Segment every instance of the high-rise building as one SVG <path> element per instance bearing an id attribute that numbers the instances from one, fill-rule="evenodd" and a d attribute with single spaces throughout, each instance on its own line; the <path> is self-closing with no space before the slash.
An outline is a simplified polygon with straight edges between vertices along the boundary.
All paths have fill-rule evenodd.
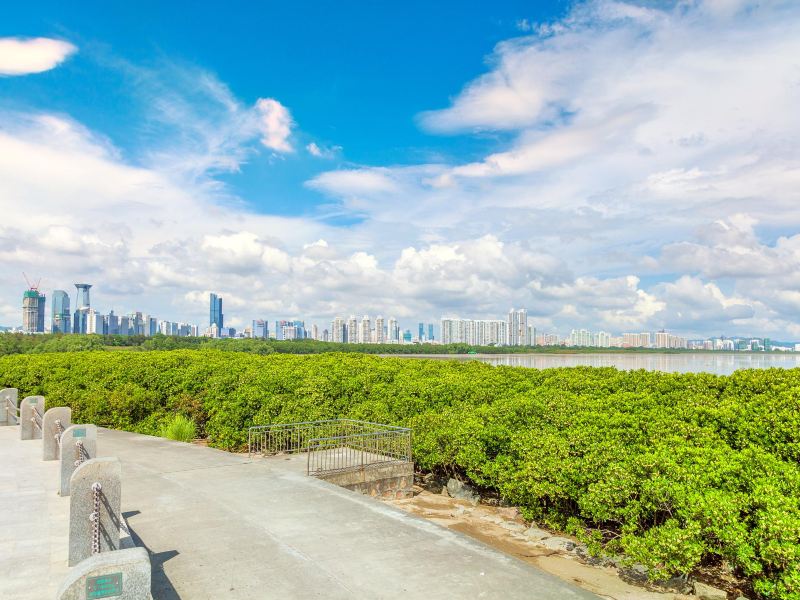
<path id="1" fill-rule="evenodd" d="M 347 342 L 347 330 L 344 318 L 342 317 L 335 317 L 331 325 L 331 341 L 337 343 L 343 343 Z"/>
<path id="2" fill-rule="evenodd" d="M 77 283 L 73 285 L 75 285 L 77 292 L 76 305 L 76 309 L 84 308 L 88 308 L 91 306 L 90 299 L 90 289 L 92 286 L 91 284 L 81 283 Z"/>
<path id="3" fill-rule="evenodd" d="M 375 343 L 382 344 L 386 342 L 385 335 L 385 328 L 384 319 L 381 315 L 377 315 L 375 323 Z"/>
<path id="4" fill-rule="evenodd" d="M 319 330 L 317 324 L 312 324 L 311 333 L 311 339 L 315 340 L 319 340 Z"/>
<path id="5" fill-rule="evenodd" d="M 85 309 L 86 313 L 86 334 L 96 334 L 103 335 L 108 333 L 106 317 L 94 309 L 89 308 Z"/>
<path id="6" fill-rule="evenodd" d="M 418 324 L 418 338 L 417 338 L 420 343 L 424 341 L 425 333 L 425 327 L 424 323 L 420 322 Z"/>
<path id="7" fill-rule="evenodd" d="M 442 344 L 463 343 L 472 345 L 489 346 L 507 345 L 508 337 L 508 322 L 501 320 L 477 320 L 450 318 L 441 318 L 441 325 L 440 338 Z"/>
<path id="8" fill-rule="evenodd" d="M 427 337 L 427 341 L 430 342 L 434 341 L 434 326 L 432 323 L 427 326 L 428 330 Z"/>
<path id="9" fill-rule="evenodd" d="M 528 337 L 527 310 L 523 309 L 516 310 L 512 308 L 508 314 L 508 345 L 515 346 L 527 346 L 531 343 Z"/>
<path id="10" fill-rule="evenodd" d="M 251 337 L 261 339 L 266 339 L 269 337 L 269 333 L 268 322 L 265 320 L 258 319 L 260 320 L 253 320 L 251 328 Z"/>
<path id="11" fill-rule="evenodd" d="M 390 343 L 399 343 L 399 327 L 397 321 L 393 316 L 388 319 L 387 330 L 387 341 Z"/>
<path id="12" fill-rule="evenodd" d="M 23 315 L 23 331 L 26 333 L 44 333 L 45 329 L 45 309 L 46 297 L 36 289 L 32 288 L 24 292 L 22 305 Z"/>
<path id="13" fill-rule="evenodd" d="M 371 321 L 369 315 L 364 315 L 361 321 L 360 336 L 359 341 L 363 344 L 367 344 L 371 343 Z"/>
<path id="14" fill-rule="evenodd" d="M 91 306 L 90 301 L 90 292 L 91 284 L 77 283 L 75 285 L 77 291 L 76 302 L 76 309 L 73 316 L 73 333 L 80 334 L 87 334 L 88 312 Z"/>
<path id="15" fill-rule="evenodd" d="M 358 334 L 358 323 L 357 319 L 355 315 L 351 315 L 348 320 L 347 327 L 347 343 L 358 343 L 359 339 Z"/>
<path id="16" fill-rule="evenodd" d="M 68 293 L 62 290 L 55 290 L 53 294 L 52 315 L 52 320 L 51 329 L 52 333 L 72 333 L 70 307 L 70 301 Z"/>
<path id="17" fill-rule="evenodd" d="M 222 299 L 223 298 L 214 293 L 210 293 L 210 314 L 209 325 L 217 325 L 219 331 L 224 327 L 224 318 L 222 306 Z"/>

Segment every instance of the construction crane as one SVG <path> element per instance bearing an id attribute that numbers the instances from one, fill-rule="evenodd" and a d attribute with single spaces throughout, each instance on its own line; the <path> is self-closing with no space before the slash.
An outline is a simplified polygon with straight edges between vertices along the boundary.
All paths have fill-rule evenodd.
<path id="1" fill-rule="evenodd" d="M 30 290 L 34 291 L 38 291 L 40 286 L 41 281 L 41 277 L 33 284 L 26 274 L 23 272 L 23 276 Z"/>

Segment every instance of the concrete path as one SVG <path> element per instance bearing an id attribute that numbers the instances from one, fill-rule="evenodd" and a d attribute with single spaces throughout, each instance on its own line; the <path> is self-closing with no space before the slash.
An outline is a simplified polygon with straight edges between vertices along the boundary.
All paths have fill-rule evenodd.
<path id="1" fill-rule="evenodd" d="M 383 503 L 299 473 L 291 460 L 253 458 L 119 431 L 101 430 L 98 437 L 98 455 L 117 456 L 123 464 L 123 510 L 135 540 L 151 552 L 154 598 L 198 600 L 282 598 L 371 599 L 407 598 L 588 599 L 597 597 L 464 536 L 408 514 Z M 4 464 L 0 510 L 13 509 L 13 518 L 4 515 L 0 552 L 0 598 L 49 598 L 52 594 L 18 596 L 3 591 L 24 590 L 33 573 L 43 574 L 44 560 L 50 561 L 49 578 L 61 577 L 59 559 L 66 561 L 66 499 L 55 497 L 55 471 L 35 453 L 18 447 L 26 443 L 40 451 L 39 442 L 21 442 L 8 434 L 18 428 L 0 427 L 0 455 Z M 26 563 L 34 564 L 24 577 L 14 569 L 21 557 L 12 555 L 27 536 L 36 546 Z M 48 511 L 47 523 L 36 523 L 37 506 Z M 24 535 L 30 528 L 36 536 Z"/>

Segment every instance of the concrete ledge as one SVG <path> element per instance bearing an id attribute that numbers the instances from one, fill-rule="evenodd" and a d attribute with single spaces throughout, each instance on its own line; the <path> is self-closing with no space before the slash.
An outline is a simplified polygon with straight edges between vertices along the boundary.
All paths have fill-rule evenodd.
<path id="1" fill-rule="evenodd" d="M 384 465 L 374 465 L 365 468 L 320 476 L 319 478 L 349 490 L 358 492 L 372 497 L 393 498 L 405 498 L 412 493 L 414 470 L 413 463 L 393 463 Z"/>
<path id="2" fill-rule="evenodd" d="M 151 567 L 148 552 L 143 548 L 131 548 L 96 554 L 80 562 L 69 572 L 57 594 L 57 600 L 83 600 L 112 597 L 121 600 L 151 600 Z"/>
<path id="3" fill-rule="evenodd" d="M 15 388 L 6 388 L 1 390 L 0 391 L 0 426 L 11 425 L 17 425 L 16 413 L 11 411 L 9 405 L 9 401 L 16 409 L 18 406 L 18 390 Z"/>

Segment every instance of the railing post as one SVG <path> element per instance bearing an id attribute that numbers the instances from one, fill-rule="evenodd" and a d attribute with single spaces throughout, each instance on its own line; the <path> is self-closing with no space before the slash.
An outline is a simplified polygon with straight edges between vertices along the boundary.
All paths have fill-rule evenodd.
<path id="1" fill-rule="evenodd" d="M 43 461 L 58 460 L 60 456 L 60 438 L 63 433 L 71 424 L 71 407 L 55 407 L 46 411 L 42 420 L 43 450 Z"/>
<path id="2" fill-rule="evenodd" d="M 120 530 L 122 524 L 121 509 L 121 462 L 115 457 L 104 457 L 89 460 L 81 464 L 72 475 L 70 482 L 69 565 L 73 566 L 95 554 L 108 551 L 119 550 Z"/>
<path id="3" fill-rule="evenodd" d="M 44 414 L 45 400 L 43 396 L 28 396 L 22 400 L 20 408 L 20 440 L 42 439 L 41 422 L 41 418 Z"/>
<path id="4" fill-rule="evenodd" d="M 0 391 L 0 426 L 9 426 L 17 424 L 18 392 L 17 388 L 6 388 L 1 390 Z"/>
<path id="5" fill-rule="evenodd" d="M 95 425 L 91 424 L 70 425 L 61 435 L 60 472 L 60 496 L 70 496 L 70 483 L 71 477 L 80 464 L 86 461 L 97 457 L 97 430 Z"/>

